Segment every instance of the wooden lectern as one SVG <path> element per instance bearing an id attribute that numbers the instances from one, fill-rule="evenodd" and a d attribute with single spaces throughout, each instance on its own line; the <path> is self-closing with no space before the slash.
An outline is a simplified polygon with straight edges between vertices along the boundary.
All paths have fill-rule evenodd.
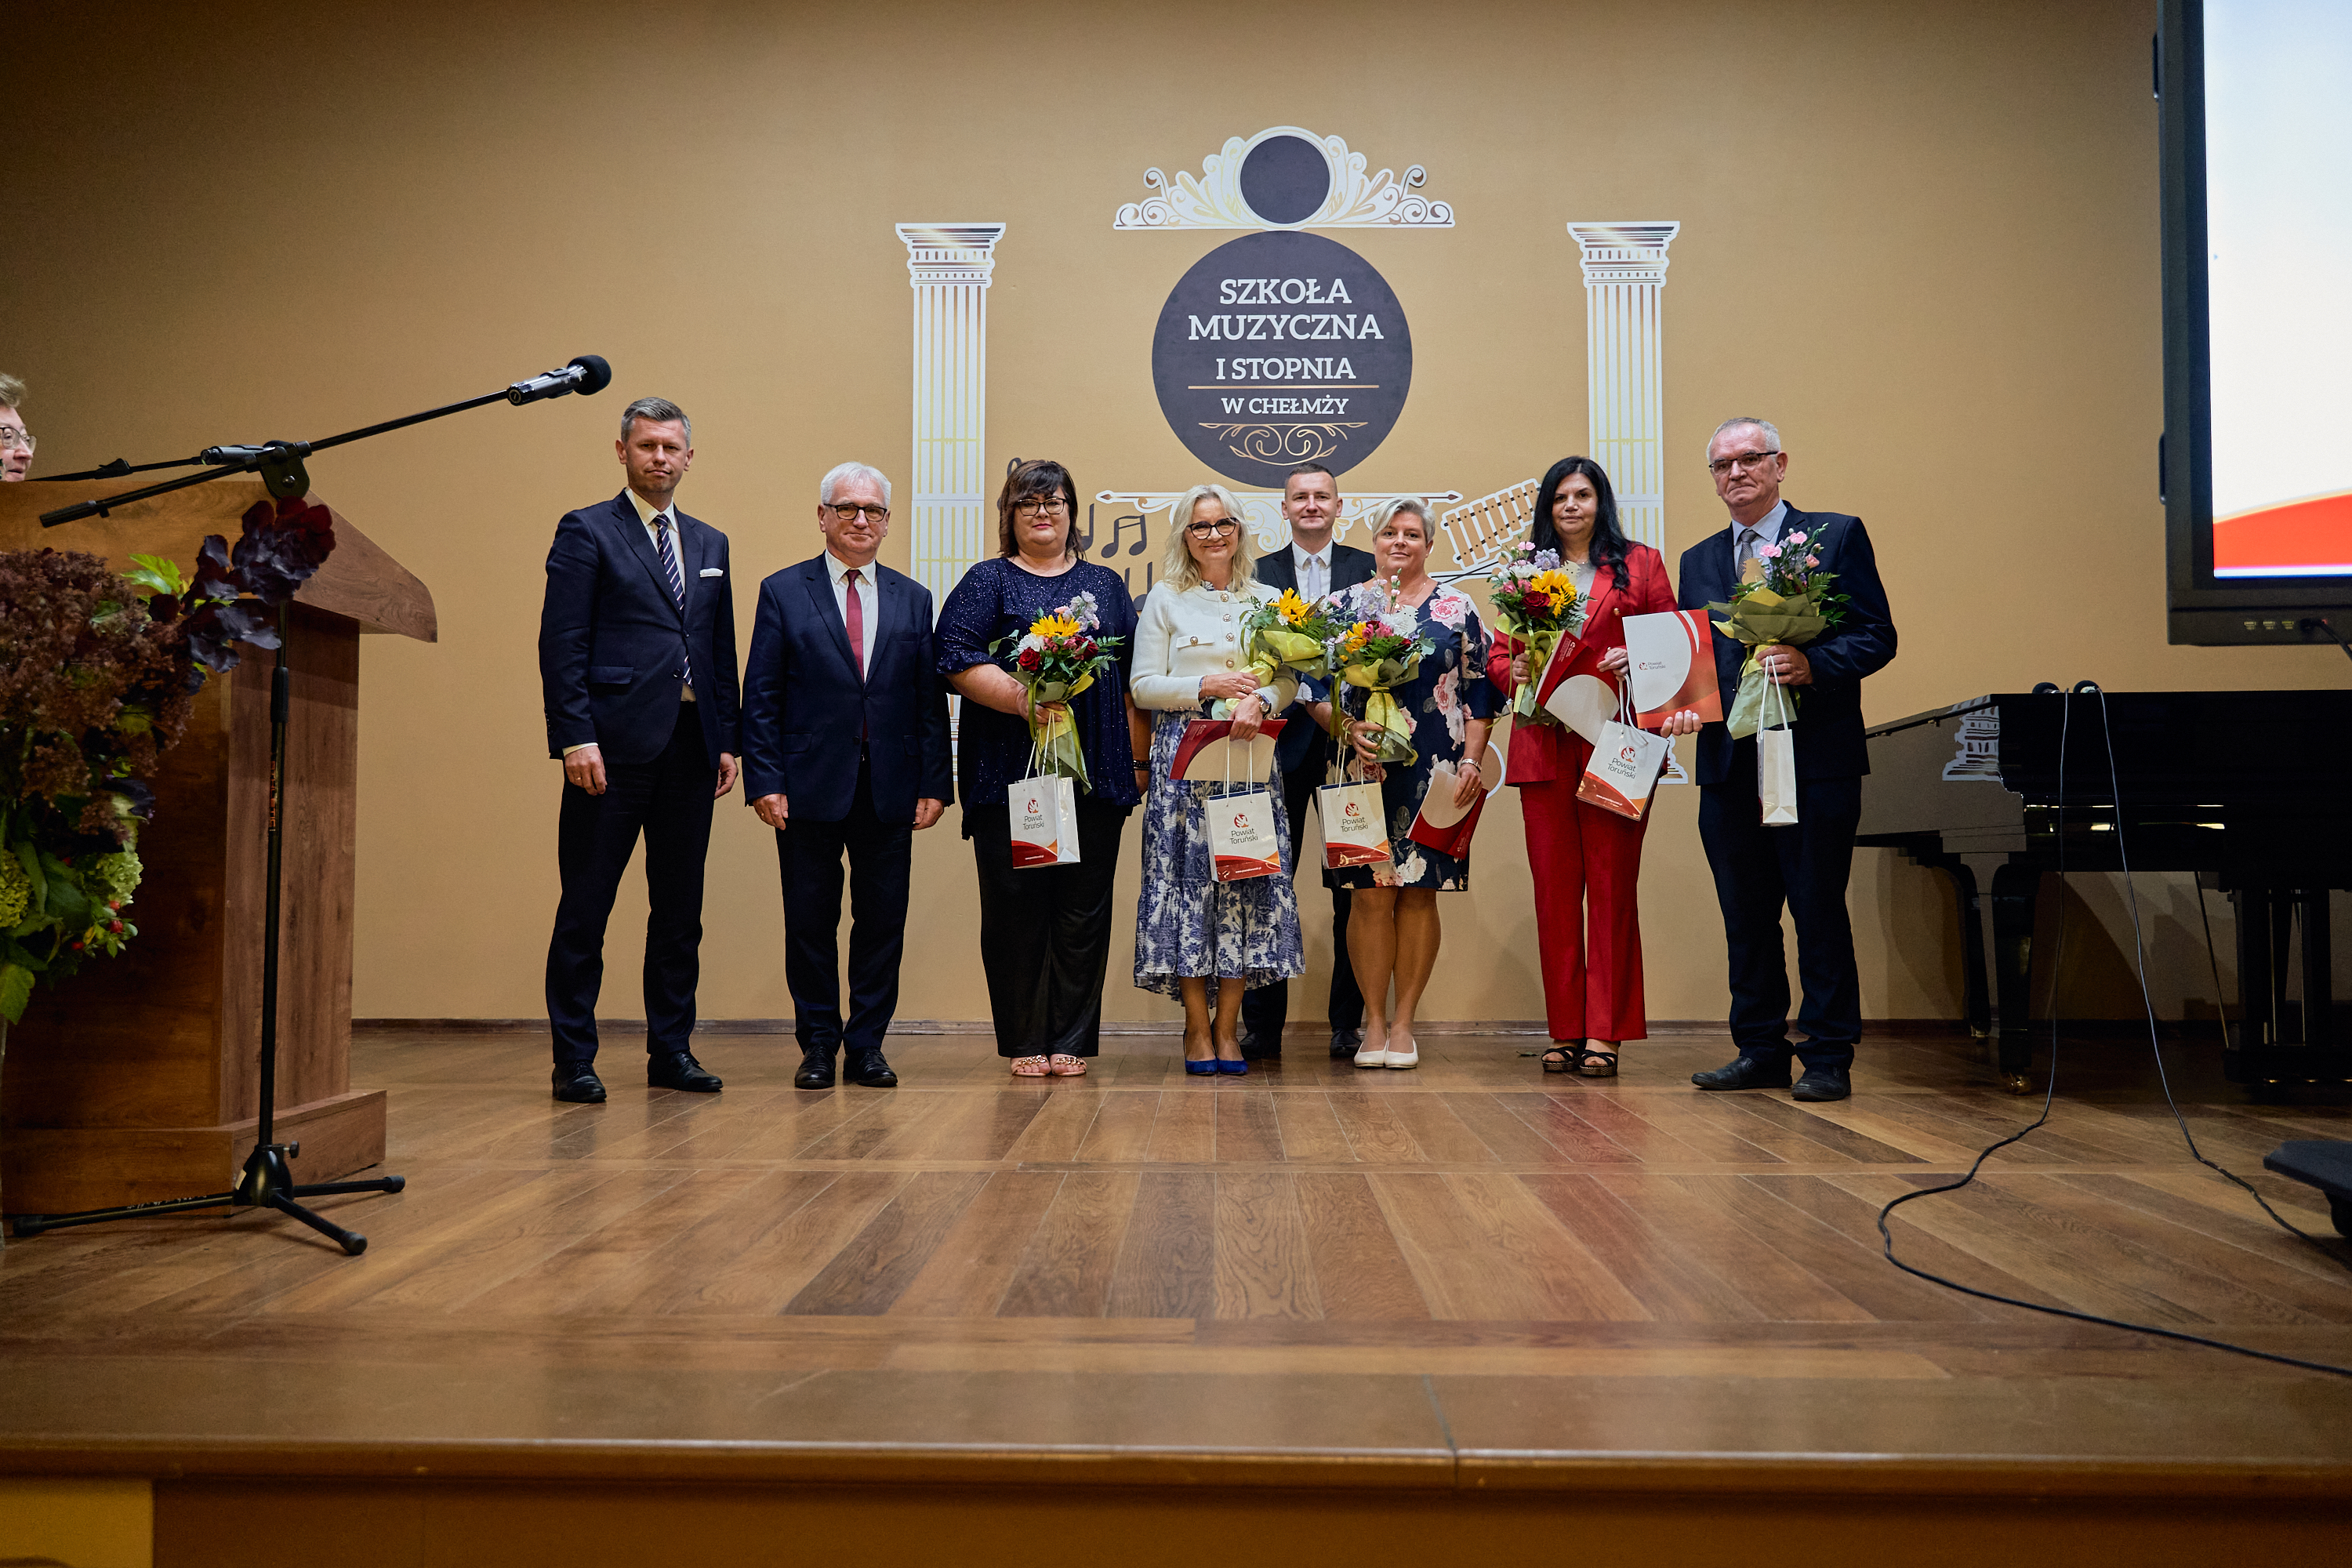
<path id="1" fill-rule="evenodd" d="M 157 808 L 138 842 L 145 874 L 129 913 L 140 934 L 118 959 L 92 961 L 58 988 L 38 987 L 0 1063 L 0 1207 L 10 1213 L 58 1213 L 225 1191 L 234 1186 L 255 1142 L 272 655 L 247 647 L 237 669 L 205 685 L 186 733 L 153 781 Z M 436 612 L 426 587 L 336 512 L 334 552 L 296 596 L 289 621 L 291 702 L 288 742 L 276 1138 L 301 1143 L 298 1179 L 319 1182 L 383 1162 L 385 1149 L 385 1094 L 350 1091 L 360 633 L 380 631 L 435 641 Z M 169 555 L 192 574 L 204 536 L 239 537 L 243 512 L 268 495 L 258 479 L 207 483 L 48 531 L 38 513 L 137 487 L 141 480 L 0 484 L 0 548 L 89 551 L 124 569 L 133 552 Z"/>

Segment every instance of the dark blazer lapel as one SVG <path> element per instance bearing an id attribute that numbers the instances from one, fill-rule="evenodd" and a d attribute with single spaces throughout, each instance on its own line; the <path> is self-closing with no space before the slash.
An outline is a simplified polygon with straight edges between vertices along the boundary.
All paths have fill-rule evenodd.
<path id="1" fill-rule="evenodd" d="M 632 551 L 655 584 L 662 602 L 677 610 L 677 606 L 667 578 L 646 527 L 625 490 L 613 504 L 617 524 L 625 545 Z"/>
<path id="2" fill-rule="evenodd" d="M 1290 545 L 1286 542 L 1283 546 L 1260 557 L 1255 563 L 1255 578 L 1277 590 L 1297 588 L 1295 561 Z"/>
<path id="3" fill-rule="evenodd" d="M 857 670 L 848 642 L 846 626 L 839 605 L 835 602 L 829 568 L 820 557 L 804 563 L 802 569 L 803 585 L 813 606 L 822 624 L 828 627 L 835 646 L 853 679 L 856 678 Z"/>
<path id="4" fill-rule="evenodd" d="M 868 679 L 872 674 L 875 661 L 888 647 L 897 626 L 908 618 L 908 581 L 900 574 L 881 566 L 878 562 L 871 568 L 876 588 L 877 609 L 876 625 L 869 630 Z"/>

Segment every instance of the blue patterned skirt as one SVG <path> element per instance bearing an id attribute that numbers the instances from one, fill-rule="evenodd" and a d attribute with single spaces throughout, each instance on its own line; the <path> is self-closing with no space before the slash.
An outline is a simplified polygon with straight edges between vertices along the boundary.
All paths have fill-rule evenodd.
<path id="1" fill-rule="evenodd" d="M 1171 764 L 1185 727 L 1196 714 L 1159 710 L 1153 714 L 1150 790 L 1144 809 L 1142 880 L 1137 920 L 1134 981 L 1138 987 L 1181 999 L 1182 977 L 1242 978 L 1250 989 L 1282 983 L 1305 972 L 1286 810 L 1278 792 L 1272 795 L 1272 813 L 1285 874 L 1222 883 L 1215 879 L 1203 804 L 1227 792 L 1223 784 L 1183 784 L 1171 780 Z"/>

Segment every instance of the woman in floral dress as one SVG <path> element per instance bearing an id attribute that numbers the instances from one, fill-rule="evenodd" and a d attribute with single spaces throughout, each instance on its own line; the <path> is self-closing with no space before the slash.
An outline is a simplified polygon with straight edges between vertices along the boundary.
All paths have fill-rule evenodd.
<path id="1" fill-rule="evenodd" d="M 1351 889 L 1348 952 L 1367 1005 L 1367 1032 L 1353 1062 L 1360 1068 L 1414 1068 L 1419 1060 L 1413 1028 L 1416 1008 L 1433 968 L 1442 938 L 1436 893 L 1467 889 L 1468 863 L 1408 839 L 1439 762 L 1454 766 L 1455 801 L 1467 805 L 1486 784 L 1486 739 L 1501 699 L 1486 675 L 1491 637 L 1467 594 L 1437 584 L 1425 572 L 1433 529 L 1423 503 L 1404 498 L 1379 513 L 1372 545 L 1377 576 L 1339 596 L 1339 619 L 1380 619 L 1400 634 L 1419 635 L 1433 644 L 1412 679 L 1391 689 L 1412 725 L 1415 763 L 1374 763 L 1380 732 L 1353 712 L 1349 729 L 1367 777 L 1380 782 L 1391 842 L 1391 864 L 1349 868 L 1333 879 Z M 1328 702 L 1316 703 L 1318 721 L 1329 724 Z"/>
<path id="2" fill-rule="evenodd" d="M 1252 607 L 1276 595 L 1254 579 L 1234 497 L 1221 486 L 1202 484 L 1180 499 L 1160 578 L 1141 608 L 1131 679 L 1135 703 L 1152 715 L 1140 891 L 1137 915 L 1135 984 L 1183 1002 L 1186 1071 L 1196 1076 L 1247 1073 L 1236 1039 L 1241 1000 L 1246 988 L 1282 984 L 1305 971 L 1286 817 L 1278 796 L 1265 795 L 1283 867 L 1282 875 L 1219 882 L 1206 816 L 1226 791 L 1222 784 L 1187 783 L 1173 776 L 1173 763 L 1184 731 L 1214 700 L 1231 701 L 1234 738 L 1246 741 L 1290 700 L 1297 682 L 1286 670 L 1264 688 L 1250 670 L 1243 625 Z"/>

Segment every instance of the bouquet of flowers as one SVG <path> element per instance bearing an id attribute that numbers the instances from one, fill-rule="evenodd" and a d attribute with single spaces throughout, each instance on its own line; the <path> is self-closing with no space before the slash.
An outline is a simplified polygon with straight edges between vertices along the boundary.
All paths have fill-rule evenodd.
<path id="1" fill-rule="evenodd" d="M 1728 601 L 1711 603 L 1706 608 L 1726 618 L 1715 622 L 1717 628 L 1751 649 L 1742 665 L 1737 695 L 1727 716 L 1727 730 L 1736 739 L 1753 735 L 1760 726 L 1764 691 L 1770 681 L 1760 663 L 1761 650 L 1773 645 L 1801 647 L 1844 620 L 1848 596 L 1829 591 L 1836 574 L 1820 571 L 1820 558 L 1809 551 L 1807 533 L 1794 531 L 1779 542 L 1763 544 Z M 1801 700 L 1801 692 L 1792 689 L 1784 693 L 1793 705 Z"/>
<path id="2" fill-rule="evenodd" d="M 194 697 L 209 675 L 235 668 L 238 641 L 276 648 L 275 609 L 316 571 L 334 546 L 329 510 L 289 500 L 254 505 L 234 552 L 220 535 L 204 541 L 193 582 L 167 557 L 133 555 L 134 570 L 118 575 L 96 554 L 45 549 L 0 553 L 0 1019 L 20 1021 L 37 981 L 58 984 L 89 958 L 117 955 L 138 932 L 125 915 L 144 874 L 136 841 L 155 804 L 147 782 L 192 719 Z"/>
<path id="3" fill-rule="evenodd" d="M 1242 620 L 1242 637 L 1248 660 L 1247 670 L 1258 687 L 1271 687 L 1284 671 L 1318 678 L 1328 673 L 1328 647 L 1340 634 L 1327 604 L 1306 601 L 1293 589 L 1286 589 L 1278 599 L 1255 604 Z M 1230 718 L 1234 702 L 1221 699 L 1210 706 L 1211 718 Z"/>
<path id="4" fill-rule="evenodd" d="M 1414 679 L 1421 658 L 1433 650 L 1434 644 L 1417 632 L 1401 631 L 1389 618 L 1375 616 L 1354 621 L 1341 631 L 1336 657 L 1342 680 L 1367 691 L 1365 719 L 1381 733 L 1374 762 L 1412 764 L 1417 759 L 1410 721 L 1391 688 Z M 1333 703 L 1336 725 L 1339 704 Z"/>
<path id="5" fill-rule="evenodd" d="M 1536 687 L 1556 649 L 1579 595 L 1556 551 L 1534 549 L 1529 542 L 1522 542 L 1510 557 L 1489 576 L 1490 595 L 1505 630 L 1528 647 L 1529 678 L 1514 693 L 1510 711 L 1517 720 L 1558 723 L 1536 700 Z"/>
<path id="6" fill-rule="evenodd" d="M 1068 702 L 1092 686 L 1100 671 L 1115 662 L 1114 653 L 1124 639 L 1097 637 L 1100 621 L 1098 605 L 1091 594 L 1082 592 L 1068 603 L 1037 618 L 1015 645 L 1012 673 L 1029 691 L 1028 723 L 1034 752 L 1040 759 L 1039 772 L 1066 775 L 1089 791 L 1091 786 Z M 990 646 L 992 654 L 1003 645 L 1002 640 Z"/>

